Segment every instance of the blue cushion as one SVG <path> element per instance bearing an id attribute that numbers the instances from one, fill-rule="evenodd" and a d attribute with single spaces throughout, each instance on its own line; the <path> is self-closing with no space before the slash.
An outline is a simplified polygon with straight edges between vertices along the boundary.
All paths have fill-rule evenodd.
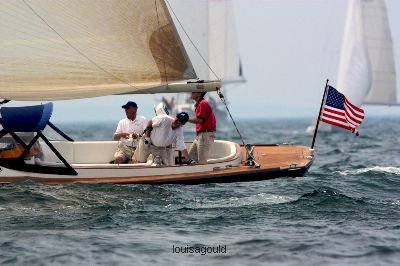
<path id="1" fill-rule="evenodd" d="M 16 132 L 33 132 L 43 130 L 46 126 L 49 121 L 52 114 L 53 109 L 53 105 L 51 102 L 45 104 L 32 106 L 14 107 L 1 107 L 0 112 L 2 117 L 0 122 L 3 128 Z"/>

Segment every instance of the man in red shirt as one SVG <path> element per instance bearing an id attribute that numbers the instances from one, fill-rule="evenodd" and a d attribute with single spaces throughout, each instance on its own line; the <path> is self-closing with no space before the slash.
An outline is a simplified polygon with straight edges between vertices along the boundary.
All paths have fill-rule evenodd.
<path id="1" fill-rule="evenodd" d="M 192 99 L 196 101 L 195 108 L 195 118 L 189 119 L 189 122 L 196 124 L 196 135 L 197 135 L 190 148 L 189 151 L 190 158 L 198 163 L 202 164 L 206 164 L 208 157 L 210 148 L 215 139 L 216 123 L 215 115 L 211 106 L 204 98 L 206 92 L 192 92 Z"/>

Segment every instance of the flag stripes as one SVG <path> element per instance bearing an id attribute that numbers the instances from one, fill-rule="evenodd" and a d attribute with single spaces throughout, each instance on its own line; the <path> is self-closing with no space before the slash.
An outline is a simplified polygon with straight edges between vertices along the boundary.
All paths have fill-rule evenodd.
<path id="1" fill-rule="evenodd" d="M 332 87 L 328 85 L 328 91 L 324 106 L 323 107 L 323 112 L 320 118 L 320 120 L 326 123 L 343 128 L 352 132 L 358 136 L 357 127 L 363 122 L 364 116 L 364 110 L 354 105 L 342 94 Z"/>

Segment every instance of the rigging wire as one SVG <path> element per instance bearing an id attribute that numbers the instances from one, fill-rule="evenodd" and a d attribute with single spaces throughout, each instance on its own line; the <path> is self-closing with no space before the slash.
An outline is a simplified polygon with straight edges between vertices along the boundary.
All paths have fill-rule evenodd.
<path id="1" fill-rule="evenodd" d="M 138 90 L 139 88 L 120 78 L 116 76 L 99 65 L 82 52 L 76 47 L 66 39 L 54 28 L 41 16 L 37 13 L 33 7 L 26 2 L 26 0 L 22 0 L 22 1 L 37 17 L 55 33 L 68 45 L 79 54 L 99 69 L 113 78 L 129 86 L 130 87 Z"/>
<path id="2" fill-rule="evenodd" d="M 234 125 L 236 130 L 240 137 L 243 145 L 245 145 L 244 139 L 239 130 L 236 123 L 233 118 L 231 113 L 227 105 L 225 98 L 220 89 L 219 87 L 217 90 L 218 97 L 219 96 L 221 100 L 221 101 L 225 106 L 228 113 Z"/>
<path id="3" fill-rule="evenodd" d="M 253 166 L 260 167 L 260 166 L 254 159 L 254 157 L 252 153 L 254 148 L 254 145 L 252 148 L 250 144 L 245 144 L 244 138 L 243 137 L 239 130 L 235 121 L 229 109 L 224 96 L 221 91 L 220 88 L 217 88 L 217 93 L 225 107 L 233 123 L 238 134 L 247 153 L 247 161 L 248 165 Z"/>

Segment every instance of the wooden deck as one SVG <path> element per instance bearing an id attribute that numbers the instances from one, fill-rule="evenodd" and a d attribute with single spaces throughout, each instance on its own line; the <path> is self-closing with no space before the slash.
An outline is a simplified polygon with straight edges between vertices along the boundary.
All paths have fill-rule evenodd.
<path id="1" fill-rule="evenodd" d="M 285 168 L 298 166 L 299 167 L 303 167 L 310 163 L 311 158 L 312 154 L 310 151 L 309 147 L 302 146 L 284 145 L 280 146 L 276 145 L 257 145 L 253 152 L 254 157 L 256 161 L 260 164 L 262 169 L 276 168 L 278 167 Z M 242 157 L 246 159 L 246 154 L 245 150 L 242 146 Z"/>
<path id="2" fill-rule="evenodd" d="M 280 146 L 274 145 L 257 145 L 253 152 L 254 158 L 261 167 L 253 167 L 246 165 L 244 161 L 238 166 L 221 169 L 214 169 L 213 171 L 185 174 L 150 176 L 122 177 L 98 178 L 61 177 L 53 178 L 13 177 L 1 177 L 0 183 L 15 183 L 22 182 L 26 180 L 32 180 L 36 182 L 48 184 L 85 183 L 104 183 L 127 184 L 164 184 L 169 183 L 190 184 L 213 183 L 242 182 L 256 181 L 289 176 L 303 176 L 307 171 L 313 162 L 314 158 L 308 147 L 287 145 Z M 242 158 L 246 158 L 246 153 L 245 148 L 241 147 Z"/>

